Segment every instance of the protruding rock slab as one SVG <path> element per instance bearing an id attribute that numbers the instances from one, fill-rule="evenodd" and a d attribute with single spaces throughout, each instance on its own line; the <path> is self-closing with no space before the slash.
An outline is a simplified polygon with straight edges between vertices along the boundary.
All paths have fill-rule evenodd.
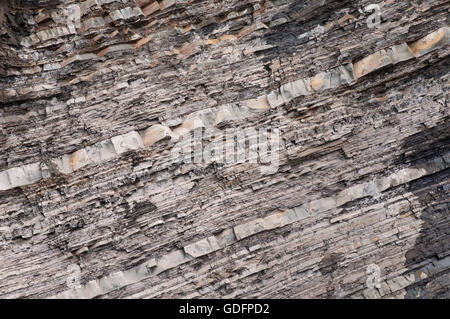
<path id="1" fill-rule="evenodd" d="M 410 46 L 412 52 L 417 58 L 444 46 L 450 44 L 450 27 L 444 27 L 440 29 L 413 43 Z"/>

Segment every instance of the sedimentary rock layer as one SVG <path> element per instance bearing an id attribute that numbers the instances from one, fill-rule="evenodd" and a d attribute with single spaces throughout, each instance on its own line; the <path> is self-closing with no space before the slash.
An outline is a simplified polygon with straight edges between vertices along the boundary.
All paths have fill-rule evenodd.
<path id="1" fill-rule="evenodd" d="M 449 194 L 450 138 L 449 106 L 450 2 L 445 0 L 383 1 L 143 0 L 31 1 L 7 0 L 0 7 L 0 298 L 25 298 L 233 298 L 443 298 L 450 296 L 450 241 Z M 201 151 L 211 142 L 231 141 L 248 146 L 257 159 L 228 161 L 218 158 L 201 162 L 174 160 L 175 149 L 190 136 Z M 276 158 L 262 158 L 260 144 L 252 151 L 252 140 L 261 141 L 263 128 L 278 134 Z M 372 264 L 380 268 L 380 282 L 375 288 L 367 284 Z M 377 3 L 381 17 L 379 25 L 372 25 L 373 12 L 364 8 Z"/>

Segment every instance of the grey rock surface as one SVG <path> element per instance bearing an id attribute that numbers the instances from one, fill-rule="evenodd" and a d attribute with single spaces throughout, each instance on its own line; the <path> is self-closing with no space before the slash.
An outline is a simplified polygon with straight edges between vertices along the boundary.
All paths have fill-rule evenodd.
<path id="1" fill-rule="evenodd" d="M 450 298 L 450 126 L 449 115 L 450 25 L 448 0 L 393 1 L 205 0 L 79 0 L 6 0 L 0 2 L 0 298 Z M 233 141 L 250 148 L 237 154 L 234 162 L 223 161 L 217 154 L 206 162 L 174 160 L 178 146 L 198 148 L 202 154 L 215 149 L 214 142 Z M 381 18 L 379 26 L 370 26 L 371 12 L 363 11 L 367 4 L 379 4 Z M 277 131 L 280 139 L 271 144 L 271 156 L 262 156 L 261 139 L 272 141 Z M 378 286 L 370 286 L 371 269 L 380 269 Z"/>

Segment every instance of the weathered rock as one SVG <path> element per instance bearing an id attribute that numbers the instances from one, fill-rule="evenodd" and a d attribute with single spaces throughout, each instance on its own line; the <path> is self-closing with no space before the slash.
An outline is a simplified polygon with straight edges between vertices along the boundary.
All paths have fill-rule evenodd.
<path id="1" fill-rule="evenodd" d="M 266 111 L 270 109 L 270 106 L 266 95 L 265 95 L 258 98 L 250 100 L 247 101 L 246 105 L 249 109 L 257 111 Z"/>
<path id="2" fill-rule="evenodd" d="M 9 175 L 7 171 L 2 171 L 4 172 L 0 172 L 0 190 L 7 190 L 11 188 L 12 188 L 12 186 L 9 179 Z"/>
<path id="3" fill-rule="evenodd" d="M 450 27 L 444 27 L 434 32 L 415 42 L 410 45 L 411 50 L 416 57 L 422 56 L 432 51 L 440 48 L 450 44 Z"/>
<path id="4" fill-rule="evenodd" d="M 79 169 L 89 164 L 91 161 L 87 152 L 86 149 L 82 149 L 73 153 L 70 158 L 70 171 L 74 171 Z"/>
<path id="5" fill-rule="evenodd" d="M 141 149 L 145 146 L 144 145 L 140 136 L 138 132 L 132 131 L 132 132 L 122 135 L 116 136 L 112 138 L 111 137 L 111 141 L 117 154 L 121 154 L 127 152 Z"/>
<path id="6" fill-rule="evenodd" d="M 86 154 L 90 161 L 94 163 L 101 163 L 110 160 L 116 156 L 117 156 L 114 146 L 111 140 L 106 140 L 95 144 L 86 148 Z"/>
<path id="7" fill-rule="evenodd" d="M 172 132 L 168 127 L 161 125 L 154 125 L 148 129 L 144 132 L 142 138 L 144 146 L 148 147 L 164 139 L 172 139 L 174 136 Z"/>
<path id="8" fill-rule="evenodd" d="M 0 297 L 9 298 L 380 298 L 450 298 L 450 261 L 448 183 L 450 162 L 448 105 L 449 77 L 448 0 L 422 0 L 418 6 L 406 1 L 384 1 L 380 26 L 370 26 L 365 1 L 232 1 L 138 0 L 36 1 L 0 0 L 0 283 Z M 380 267 L 380 285 L 369 287 L 371 272 Z M 225 151 L 226 156 L 204 156 L 214 148 Z M 180 146 L 189 151 L 175 160 L 174 151 Z"/>
<path id="9" fill-rule="evenodd" d="M 375 53 L 355 63 L 354 64 L 354 73 L 356 78 L 359 78 L 389 65 L 393 63 L 392 62 L 388 54 L 384 49 L 380 51 Z"/>

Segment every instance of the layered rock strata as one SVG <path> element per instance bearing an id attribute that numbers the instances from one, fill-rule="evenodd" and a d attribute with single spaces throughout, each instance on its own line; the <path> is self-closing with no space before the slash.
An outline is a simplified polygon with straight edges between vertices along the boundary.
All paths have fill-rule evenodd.
<path id="1" fill-rule="evenodd" d="M 0 7 L 0 297 L 7 298 L 442 298 L 450 297 L 449 140 L 449 106 L 450 2 L 442 0 L 398 1 L 368 1 L 144 0 L 37 0 L 33 1 L 7 0 Z M 249 161 L 174 161 L 174 151 L 184 139 L 213 130 L 214 137 L 203 134 L 200 148 L 238 133 L 236 143 L 251 144 L 255 131 L 269 128 L 278 133 L 276 170 L 266 170 L 270 161 L 261 158 Z M 381 19 L 376 27 L 369 23 L 373 13 L 364 9 L 371 4 L 379 4 Z M 380 270 L 378 284 L 373 288 L 369 283 L 373 264 Z"/>

